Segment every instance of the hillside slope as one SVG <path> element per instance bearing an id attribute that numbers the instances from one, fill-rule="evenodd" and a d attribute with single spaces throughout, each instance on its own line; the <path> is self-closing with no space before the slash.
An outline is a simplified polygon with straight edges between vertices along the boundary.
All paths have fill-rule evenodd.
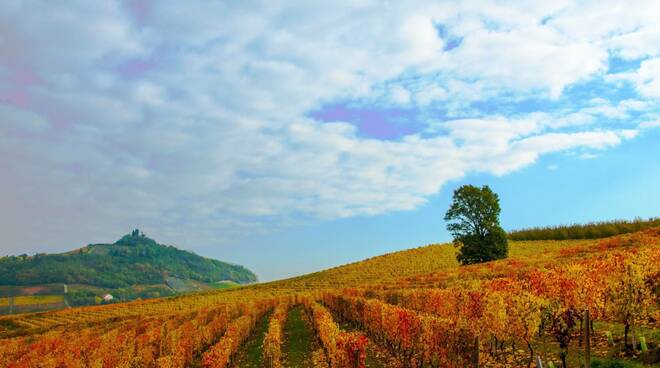
<path id="1" fill-rule="evenodd" d="M 510 258 L 468 266 L 457 266 L 453 257 L 456 250 L 450 245 L 434 245 L 393 253 L 295 278 L 219 291 L 211 291 L 142 301 L 0 317 L 0 367 L 5 362 L 20 361 L 19 366 L 36 366 L 44 360 L 69 363 L 115 361 L 135 359 L 150 367 L 156 361 L 165 363 L 175 357 L 180 360 L 177 366 L 197 366 L 200 356 L 214 357 L 222 350 L 232 356 L 245 356 L 253 347 L 274 348 L 287 348 L 304 333 L 291 335 L 291 324 L 285 324 L 283 335 L 268 340 L 257 331 L 278 331 L 275 312 L 267 321 L 268 310 L 291 307 L 288 319 L 292 320 L 303 309 L 309 321 L 298 320 L 299 328 L 331 349 L 337 347 L 330 336 L 352 339 L 345 347 L 359 346 L 365 350 L 366 367 L 404 367 L 413 355 L 428 366 L 466 367 L 477 349 L 472 341 L 483 341 L 479 357 L 484 367 L 527 367 L 538 352 L 545 361 L 574 368 L 583 362 L 579 317 L 588 309 L 594 323 L 592 334 L 594 361 L 616 364 L 634 362 L 634 367 L 656 367 L 660 361 L 657 294 L 660 271 L 660 227 L 629 234 L 596 240 L 511 242 Z M 649 352 L 633 354 L 621 348 L 630 340 L 626 332 L 634 321 L 636 336 L 645 337 Z M 308 345 L 300 354 L 327 361 L 322 349 Z M 618 311 L 633 305 L 637 318 L 632 322 Z M 154 344 L 187 348 L 174 356 L 171 349 L 153 349 Z M 498 345 L 488 346 L 494 336 Z M 640 291 L 630 295 L 621 290 Z M 438 365 L 439 358 L 449 363 Z M 125 340 L 120 336 L 137 336 Z M 148 343 L 135 345 L 134 340 Z"/>
<path id="2" fill-rule="evenodd" d="M 207 283 L 229 280 L 239 283 L 251 283 L 257 280 L 254 273 L 242 266 L 202 257 L 190 252 L 159 244 L 136 230 L 112 244 L 93 244 L 70 252 L 58 254 L 38 254 L 34 256 L 13 256 L 0 258 L 0 285 L 34 285 L 60 283 L 71 284 L 81 284 L 106 288 L 121 288 L 136 285 L 158 285 L 167 284 L 172 278 Z"/>
<path id="3" fill-rule="evenodd" d="M 288 279 L 275 281 L 253 286 L 259 288 L 292 288 L 302 290 L 344 287 L 353 287 L 365 285 L 395 283 L 400 283 L 405 279 L 442 272 L 453 272 L 459 270 L 459 264 L 456 259 L 456 248 L 450 243 L 433 244 L 385 254 L 360 261 Z M 554 257 L 564 248 L 597 246 L 599 240 L 580 240 L 520 241 L 509 241 L 509 259 L 499 262 L 520 261 L 530 262 Z"/>

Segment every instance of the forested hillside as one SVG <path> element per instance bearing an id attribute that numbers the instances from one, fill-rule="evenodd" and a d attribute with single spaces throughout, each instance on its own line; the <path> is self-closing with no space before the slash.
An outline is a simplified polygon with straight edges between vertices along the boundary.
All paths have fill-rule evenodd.
<path id="1" fill-rule="evenodd" d="M 112 244 L 92 244 L 67 253 L 12 256 L 0 258 L 0 285 L 33 285 L 59 283 L 72 284 L 82 284 L 108 288 L 120 288 L 135 285 L 146 285 L 167 284 L 168 277 L 207 283 L 229 280 L 239 283 L 249 283 L 257 280 L 254 273 L 242 266 L 202 257 L 190 252 L 159 244 L 136 230 Z"/>

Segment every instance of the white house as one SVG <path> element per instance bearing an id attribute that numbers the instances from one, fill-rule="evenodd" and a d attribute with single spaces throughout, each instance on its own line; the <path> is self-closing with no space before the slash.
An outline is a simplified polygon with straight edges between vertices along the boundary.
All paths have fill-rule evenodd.
<path id="1" fill-rule="evenodd" d="M 104 294 L 102 297 L 103 300 L 107 302 L 111 301 L 112 299 L 113 301 L 113 296 L 110 294 Z"/>

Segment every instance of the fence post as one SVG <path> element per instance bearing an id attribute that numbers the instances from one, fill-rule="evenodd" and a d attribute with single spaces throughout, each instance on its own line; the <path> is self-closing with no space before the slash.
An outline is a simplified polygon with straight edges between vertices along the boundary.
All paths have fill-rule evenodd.
<path id="1" fill-rule="evenodd" d="M 14 298 L 15 297 L 11 296 L 7 299 L 9 299 L 9 314 L 13 314 L 14 308 Z"/>
<path id="2" fill-rule="evenodd" d="M 475 368 L 479 368 L 479 361 L 480 347 L 480 343 L 479 338 L 480 337 L 476 336 L 474 341 L 475 345 L 473 352 L 473 358 L 472 356 L 473 366 Z"/>
<path id="3" fill-rule="evenodd" d="M 536 360 L 536 364 L 537 368 L 543 368 L 543 365 L 541 357 L 538 355 L 537 354 Z"/>
<path id="4" fill-rule="evenodd" d="M 64 294 L 63 295 L 63 299 L 65 307 L 69 308 L 70 306 L 68 302 L 67 296 L 68 292 L 68 288 L 67 284 L 63 284 L 63 290 Z"/>
<path id="5" fill-rule="evenodd" d="M 646 340 L 644 336 L 638 336 L 638 339 L 640 344 L 640 348 L 643 353 L 645 353 L 648 351 L 648 347 L 646 343 Z"/>
<path id="6" fill-rule="evenodd" d="M 585 342 L 584 346 L 585 352 L 585 368 L 591 368 L 591 360 L 590 341 L 590 337 L 591 332 L 590 325 L 590 318 L 589 311 L 587 308 L 584 312 L 584 338 Z"/>

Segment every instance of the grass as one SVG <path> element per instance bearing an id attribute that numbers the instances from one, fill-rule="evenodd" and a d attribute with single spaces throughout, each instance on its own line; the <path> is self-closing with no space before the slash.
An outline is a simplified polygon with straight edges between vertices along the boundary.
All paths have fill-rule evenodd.
<path id="1" fill-rule="evenodd" d="M 4 297 L 24 295 L 61 295 L 63 292 L 63 284 L 50 284 L 30 285 L 26 286 L 10 285 L 0 285 L 0 297 Z"/>
<path id="2" fill-rule="evenodd" d="M 31 305 L 60 303 L 63 302 L 63 295 L 37 295 L 35 296 L 18 296 L 14 297 L 14 305 L 18 306 L 25 305 Z M 0 298 L 0 306 L 4 306 L 9 305 L 9 298 Z"/>
<path id="3" fill-rule="evenodd" d="M 629 356 L 624 357 L 618 356 L 623 342 L 623 325 L 619 323 L 595 322 L 594 327 L 595 333 L 592 337 L 591 351 L 592 353 L 592 368 L 641 368 L 658 367 L 659 364 L 645 363 L 638 354 L 633 358 Z M 559 356 L 560 349 L 555 341 L 548 336 L 545 341 L 539 340 L 535 342 L 535 354 L 540 354 L 546 358 L 552 358 L 556 367 L 561 367 Z M 568 351 L 567 363 L 568 367 L 578 367 L 582 366 L 584 360 L 583 349 L 577 336 L 571 342 Z M 656 341 L 660 338 L 660 330 L 647 327 L 636 327 L 637 335 L 646 336 L 647 342 L 652 343 Z M 613 335 L 616 347 L 612 347 L 606 342 L 605 331 L 610 331 Z M 516 360 L 521 363 L 526 361 L 523 354 Z"/>
<path id="4" fill-rule="evenodd" d="M 624 335 L 624 325 L 620 323 L 596 322 L 594 324 L 594 328 L 599 331 L 610 331 L 613 335 L 615 340 L 621 339 L 622 342 Z M 646 337 L 647 340 L 652 341 L 660 341 L 660 329 L 656 329 L 648 327 L 642 326 L 638 326 L 634 329 L 636 330 L 636 335 Z M 629 340 L 633 339 L 632 338 L 632 330 L 629 334 Z"/>
<path id="5" fill-rule="evenodd" d="M 607 358 L 593 358 L 592 361 L 592 368 L 646 368 L 650 366 L 646 365 L 642 365 L 644 364 L 629 361 L 625 361 L 617 359 Z"/>
<path id="6" fill-rule="evenodd" d="M 237 283 L 230 280 L 227 280 L 223 281 L 219 281 L 215 283 L 211 283 L 207 285 L 215 289 L 230 289 L 240 287 L 241 285 Z"/>
<path id="7" fill-rule="evenodd" d="M 270 317 L 271 314 L 269 313 L 257 322 L 254 332 L 247 341 L 243 344 L 242 349 L 238 354 L 237 362 L 234 366 L 237 368 L 262 368 L 263 344 L 264 337 L 267 331 Z"/>
<path id="8" fill-rule="evenodd" d="M 316 350 L 315 345 L 318 345 L 315 337 L 315 333 L 304 315 L 303 307 L 299 305 L 291 309 L 284 327 L 284 342 L 283 346 L 284 364 L 285 367 L 308 367 L 312 366 L 312 352 Z"/>

